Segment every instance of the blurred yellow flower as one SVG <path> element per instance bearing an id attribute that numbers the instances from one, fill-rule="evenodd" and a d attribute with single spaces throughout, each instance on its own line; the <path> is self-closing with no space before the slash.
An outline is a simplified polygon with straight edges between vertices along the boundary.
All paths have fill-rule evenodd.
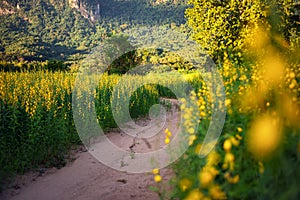
<path id="1" fill-rule="evenodd" d="M 223 143 L 223 149 L 226 151 L 230 151 L 232 146 L 231 143 L 232 142 L 228 139 L 224 141 L 226 142 Z"/>
<path id="2" fill-rule="evenodd" d="M 300 109 L 297 103 L 291 101 L 292 98 L 291 97 L 289 98 L 285 96 L 284 96 L 280 98 L 280 103 L 281 101 L 280 107 L 280 111 L 283 116 L 287 119 L 287 121 L 296 127 L 300 127 L 299 123 L 300 117 L 299 109 L 300 111 Z"/>
<path id="3" fill-rule="evenodd" d="M 170 132 L 168 128 L 164 131 L 167 137 L 171 137 L 172 135 L 171 130 Z"/>
<path id="4" fill-rule="evenodd" d="M 190 128 L 186 131 L 190 134 L 194 134 L 195 132 L 194 128 Z"/>
<path id="5" fill-rule="evenodd" d="M 190 135 L 189 138 L 189 145 L 191 146 L 193 144 L 197 137 L 195 136 L 197 135 Z"/>
<path id="6" fill-rule="evenodd" d="M 238 134 L 235 135 L 235 136 L 238 140 L 242 140 L 242 136 L 241 136 Z"/>
<path id="7" fill-rule="evenodd" d="M 213 173 L 212 175 L 208 170 L 202 170 L 199 174 L 199 180 L 201 184 L 201 187 L 205 188 L 209 186 L 212 182 L 214 179 Z"/>
<path id="8" fill-rule="evenodd" d="M 169 144 L 170 142 L 170 141 L 169 137 L 166 137 L 165 140 L 165 144 Z"/>
<path id="9" fill-rule="evenodd" d="M 162 177 L 160 175 L 156 174 L 154 177 L 154 181 L 157 182 L 157 183 L 162 181 Z"/>
<path id="10" fill-rule="evenodd" d="M 231 183 L 234 184 L 238 183 L 239 179 L 239 175 L 235 175 L 231 180 Z"/>
<path id="11" fill-rule="evenodd" d="M 200 115 L 201 117 L 205 117 L 206 115 L 206 113 L 202 111 L 201 110 Z"/>
<path id="12" fill-rule="evenodd" d="M 204 110 L 205 109 L 205 105 L 201 105 L 199 109 Z"/>
<path id="13" fill-rule="evenodd" d="M 262 69 L 262 72 L 264 80 L 271 82 L 269 83 L 278 84 L 281 80 L 282 82 L 282 75 L 284 74 L 284 70 L 285 68 L 284 63 L 281 59 L 280 57 L 276 56 L 276 53 L 274 52 L 270 52 L 268 57 L 264 58 L 264 64 L 261 69 Z"/>
<path id="14" fill-rule="evenodd" d="M 226 152 L 223 165 L 222 168 L 224 169 L 228 169 L 228 167 L 230 171 L 233 171 L 234 169 L 234 160 L 235 158 L 233 154 L 229 152 Z"/>
<path id="15" fill-rule="evenodd" d="M 237 127 L 237 130 L 239 133 L 243 131 L 244 130 L 240 127 Z"/>
<path id="16" fill-rule="evenodd" d="M 159 174 L 159 169 L 158 168 L 154 168 L 152 171 L 152 174 L 157 175 L 155 174 Z"/>
<path id="17" fill-rule="evenodd" d="M 264 166 L 262 162 L 257 163 L 259 164 L 259 173 L 262 174 L 264 173 Z"/>
<path id="18" fill-rule="evenodd" d="M 234 161 L 234 155 L 231 153 L 226 153 L 225 156 L 225 161 L 232 162 Z"/>
<path id="19" fill-rule="evenodd" d="M 179 181 L 179 185 L 180 189 L 184 192 L 192 186 L 192 182 L 188 179 L 186 178 L 184 178 Z"/>
<path id="20" fill-rule="evenodd" d="M 220 200 L 223 199 L 227 199 L 226 194 L 222 191 L 220 187 L 216 185 L 212 185 L 214 186 L 210 187 L 209 192 L 209 194 L 212 199 L 216 199 Z"/>
<path id="21" fill-rule="evenodd" d="M 232 135 L 229 139 L 232 145 L 233 144 L 235 146 L 239 146 L 240 142 L 234 137 Z"/>
<path id="22" fill-rule="evenodd" d="M 293 79 L 294 77 L 295 79 L 295 75 L 296 76 L 294 72 L 290 72 L 289 75 L 289 77 Z"/>
<path id="23" fill-rule="evenodd" d="M 233 177 L 232 178 L 229 172 L 226 172 L 224 175 L 224 177 L 229 183 L 234 184 L 238 183 L 239 179 L 240 179 L 239 175 L 236 175 Z"/>
<path id="24" fill-rule="evenodd" d="M 204 199 L 204 195 L 197 189 L 193 189 L 195 190 L 192 190 L 184 200 L 202 200 Z"/>
<path id="25" fill-rule="evenodd" d="M 200 144 L 197 144 L 196 148 L 195 146 L 195 153 L 198 154 L 199 154 L 202 147 L 202 144 L 198 143 Z"/>
<path id="26" fill-rule="evenodd" d="M 279 144 L 281 140 L 282 136 L 282 134 L 280 130 L 280 126 L 279 121 L 275 118 L 271 116 L 267 115 L 265 115 L 257 118 L 252 124 L 247 136 L 247 143 L 249 151 L 259 158 L 264 158 L 268 156 L 275 151 Z"/>
<path id="27" fill-rule="evenodd" d="M 207 159 L 207 164 L 205 164 L 209 166 L 216 165 L 220 162 L 221 158 L 219 154 L 215 151 L 212 151 L 208 154 Z"/>
<path id="28" fill-rule="evenodd" d="M 231 99 L 226 99 L 225 102 L 225 106 L 228 107 L 231 103 Z"/>

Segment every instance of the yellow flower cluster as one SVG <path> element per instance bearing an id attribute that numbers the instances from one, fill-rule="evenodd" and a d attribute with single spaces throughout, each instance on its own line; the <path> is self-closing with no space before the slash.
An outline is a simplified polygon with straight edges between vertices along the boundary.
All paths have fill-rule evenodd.
<path id="1" fill-rule="evenodd" d="M 154 175 L 154 181 L 158 183 L 162 181 L 162 178 L 160 174 L 160 170 L 157 168 L 156 168 L 152 170 L 152 174 Z"/>
<path id="2" fill-rule="evenodd" d="M 58 105 L 58 101 L 61 102 L 61 106 L 68 105 L 69 100 L 64 99 L 66 96 L 71 95 L 72 87 L 72 83 L 74 80 L 74 76 L 61 73 L 36 72 L 34 73 L 25 72 L 23 73 L 10 73 L 0 72 L 1 81 L 0 82 L 0 97 L 2 101 L 7 103 L 16 107 L 20 107 L 24 108 L 27 113 L 32 117 L 34 117 L 38 109 L 45 107 L 47 111 L 48 111 L 54 107 L 54 111 L 61 108 L 56 105 Z"/>
<path id="3" fill-rule="evenodd" d="M 170 142 L 170 138 L 172 135 L 173 134 L 169 131 L 168 127 L 164 132 L 166 136 L 165 139 L 165 144 L 169 144 Z"/>
<path id="4" fill-rule="evenodd" d="M 188 134 L 188 144 L 191 146 L 197 138 L 196 134 L 195 125 L 195 124 L 199 122 L 196 122 L 197 116 L 195 116 L 195 113 L 197 113 L 197 111 L 196 109 L 195 111 L 193 106 L 188 106 L 189 100 L 194 101 L 196 100 L 196 96 L 195 92 L 192 92 L 191 94 L 191 98 L 190 100 L 182 99 L 181 100 L 182 103 L 180 108 L 183 112 L 183 117 L 184 121 L 183 123 L 185 132 L 189 133 Z"/>
<path id="5" fill-rule="evenodd" d="M 199 188 L 193 189 L 189 192 L 185 199 L 186 200 L 193 200 L 193 199 L 197 200 L 208 199 L 206 200 L 213 199 L 226 199 L 226 194 L 222 191 L 220 186 L 214 182 L 215 177 L 220 174 L 219 173 L 218 169 L 217 171 L 217 166 L 221 160 L 221 156 L 215 151 L 211 151 L 207 157 L 207 161 L 206 164 L 201 170 L 198 175 L 199 183 Z M 183 192 L 192 187 L 192 183 L 189 179 L 185 178 L 181 180 L 180 179 L 179 185 L 181 189 Z"/>

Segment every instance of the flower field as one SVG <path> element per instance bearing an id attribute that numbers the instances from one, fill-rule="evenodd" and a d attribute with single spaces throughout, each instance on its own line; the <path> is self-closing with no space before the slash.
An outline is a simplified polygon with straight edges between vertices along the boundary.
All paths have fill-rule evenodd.
<path id="1" fill-rule="evenodd" d="M 225 55 L 224 64 L 219 71 L 223 79 L 226 93 L 225 105 L 227 110 L 226 121 L 221 135 L 214 149 L 204 158 L 199 158 L 199 152 L 211 118 L 212 107 L 212 100 L 207 85 L 198 73 L 191 73 L 182 75 L 195 89 L 190 95 L 190 99 L 197 99 L 199 110 L 200 121 L 198 131 L 190 128 L 196 121 L 192 111 L 185 106 L 186 99 L 181 99 L 181 108 L 184 127 L 183 131 L 188 135 L 189 148 L 181 158 L 171 165 L 175 174 L 170 183 L 164 183 L 164 177 L 159 176 L 159 169 L 154 169 L 154 179 L 160 188 L 171 183 L 173 190 L 167 192 L 157 191 L 163 199 L 175 198 L 188 199 L 297 199 L 299 192 L 299 180 L 300 144 L 299 129 L 300 109 L 299 86 L 300 72 L 299 67 L 283 57 L 267 57 L 274 55 L 266 54 L 262 60 L 269 60 L 268 65 L 261 65 L 260 61 L 253 65 L 238 65 L 233 62 Z M 1 177 L 5 177 L 9 174 L 19 173 L 40 165 L 63 167 L 64 157 L 72 145 L 81 143 L 73 122 L 72 103 L 72 96 L 76 74 L 64 72 L 0 72 L 1 134 L 0 150 Z M 102 75 L 94 95 L 98 121 L 103 129 L 116 127 L 111 106 L 111 98 L 113 94 L 113 89 L 121 78 L 123 82 L 115 95 L 126 96 L 131 93 L 130 100 L 130 112 L 133 118 L 146 116 L 152 104 L 159 103 L 159 97 L 176 98 L 168 88 L 174 87 L 180 90 L 181 81 L 174 76 L 167 77 L 150 74 L 145 76 L 137 75 Z M 152 84 L 147 84 L 134 91 L 134 84 L 142 83 L 147 79 L 159 79 L 163 86 Z M 172 133 L 166 129 L 166 145 L 170 143 Z M 276 76 L 266 74 L 269 70 L 280 70 Z M 87 99 L 85 107 L 92 106 L 92 102 Z M 85 99 L 87 94 L 81 93 L 76 95 Z M 277 49 L 271 47 L 273 54 Z"/>
<path id="2" fill-rule="evenodd" d="M 186 127 L 185 131 L 189 136 L 190 149 L 172 166 L 175 174 L 170 183 L 175 188 L 170 192 L 161 192 L 162 199 L 184 199 L 188 200 L 201 199 L 299 199 L 300 195 L 299 185 L 300 167 L 300 89 L 299 85 L 300 77 L 299 54 L 288 50 L 284 47 L 285 43 L 277 37 L 276 45 L 271 40 L 272 34 L 265 33 L 260 32 L 254 35 L 241 62 L 231 58 L 234 56 L 224 53 L 222 68 L 220 70 L 224 82 L 226 93 L 225 105 L 227 109 L 227 114 L 222 133 L 214 149 L 204 158 L 199 157 L 204 137 L 210 120 L 211 108 L 212 103 L 210 98 L 204 98 L 210 95 L 204 83 L 194 96 L 197 96 L 201 119 L 199 129 L 195 131 L 188 128 L 188 124 L 192 123 L 193 116 L 184 118 Z M 161 191 L 164 186 L 163 177 L 158 178 L 160 172 L 154 169 L 154 177 Z M 183 113 L 191 112 L 182 105 Z"/>
<path id="3" fill-rule="evenodd" d="M 279 47 L 273 46 L 269 37 L 257 38 L 261 41 L 250 47 L 250 51 L 259 52 L 254 61 L 235 62 L 228 54 L 224 54 L 224 62 L 219 68 L 219 72 L 222 76 L 226 95 L 226 100 L 216 109 L 227 109 L 225 124 L 220 137 L 214 149 L 204 158 L 198 156 L 211 119 L 214 101 L 210 93 L 208 85 L 198 72 L 192 72 L 180 75 L 194 88 L 188 99 L 180 99 L 183 124 L 182 129 L 187 136 L 189 147 L 187 151 L 171 166 L 174 172 L 171 182 L 165 182 L 158 169 L 153 169 L 154 179 L 157 183 L 157 191 L 163 199 L 298 199 L 300 193 L 299 189 L 300 171 L 299 167 L 300 161 L 300 98 L 299 91 L 300 69 L 297 63 L 297 57 L 282 55 Z M 73 118 L 72 101 L 76 73 L 39 71 L 35 72 L 0 72 L 0 125 L 0 163 L 1 167 L 0 174 L 3 179 L 10 174 L 21 173 L 40 165 L 60 167 L 64 166 L 64 158 L 72 145 L 81 143 L 75 127 Z M 87 88 L 87 82 L 96 77 L 91 75 L 80 84 L 81 90 L 77 90 L 76 97 L 85 99 L 84 103 L 87 108 L 95 105 L 98 123 L 105 130 L 117 126 L 112 112 L 111 101 L 112 96 L 117 99 L 121 97 L 129 98 L 129 108 L 132 119 L 147 115 L 151 106 L 159 102 L 159 97 L 177 98 L 169 88 L 175 88 L 179 91 L 183 90 L 183 83 L 181 79 L 171 74 L 160 75 L 153 73 L 146 75 L 102 75 L 94 93 Z M 191 110 L 186 104 L 190 99 L 197 100 L 198 111 Z M 172 133 L 166 129 L 166 146 L 172 141 Z M 173 189 L 167 192 L 161 188 L 171 184 Z M 154 80 L 161 84 L 142 84 L 148 81 Z M 267 51 L 260 51 L 264 45 L 268 47 Z M 120 80 L 118 91 L 113 91 Z M 199 123 L 198 129 L 190 128 Z M 90 94 L 95 98 L 95 102 L 91 101 Z M 134 85 L 143 85 L 136 90 Z M 195 119 L 200 118 L 200 122 Z"/>
<path id="4" fill-rule="evenodd" d="M 74 9 L 81 5 L 97 5 L 100 14 L 100 1 L 76 1 L 78 6 L 69 6 L 70 1 L 50 1 L 38 0 L 39 3 L 10 1 L 0 2 L 1 33 L 0 48 L 0 189 L 17 175 L 39 168 L 64 167 L 74 146 L 85 144 L 88 150 L 94 144 L 109 149 L 98 140 L 100 130 L 93 127 L 96 122 L 106 133 L 115 128 L 124 132 L 118 120 L 133 130 L 132 122 L 140 122 L 148 132 L 155 132 L 146 125 L 150 120 L 155 126 L 161 118 L 151 121 L 157 110 L 153 105 L 162 104 L 167 111 L 166 116 L 180 119 L 180 137 L 178 148 L 171 148 L 178 137 L 166 123 L 159 134 L 163 134 L 162 144 L 170 158 L 182 149 L 184 153 L 169 166 L 171 173 L 167 175 L 156 166 L 164 165 L 154 160 L 149 169 L 138 172 L 152 171 L 154 186 L 150 188 L 158 194 L 160 199 L 207 200 L 231 199 L 286 200 L 300 200 L 300 7 L 299 0 L 242 0 L 219 1 L 213 0 L 115 1 L 116 7 L 110 4 L 114 1 L 101 2 L 102 15 L 98 21 L 90 20 Z M 118 155 L 110 150 L 96 152 L 115 156 L 110 163 L 130 168 L 123 155 L 128 153 L 135 166 L 141 155 L 133 150 L 140 133 L 133 133 L 133 145 Z M 116 182 L 127 184 L 126 180 L 122 178 Z M 165 117 L 166 121 L 175 126 L 172 120 Z M 149 149 L 151 145 L 145 142 Z"/>
<path id="5" fill-rule="evenodd" d="M 1 177 L 7 177 L 7 174 L 23 172 L 39 165 L 63 167 L 64 157 L 67 153 L 71 145 L 80 143 L 80 139 L 75 128 L 72 110 L 72 95 L 76 74 L 61 72 L 47 72 L 39 71 L 37 72 L 22 72 L 18 73 L 10 72 L 0 72 L 0 119 L 1 123 L 0 130 L 0 152 Z M 149 109 L 153 104 L 158 103 L 160 96 L 171 97 L 175 95 L 165 87 L 154 85 L 147 85 L 140 87 L 135 91 L 133 85 L 144 81 L 144 79 L 155 79 L 154 75 L 146 77 L 134 75 L 125 75 L 124 82 L 115 94 L 126 97 L 129 92 L 133 94 L 127 98 L 130 98 L 130 112 L 132 117 L 135 118 L 147 115 Z M 101 79 L 94 95 L 98 123 L 104 130 L 110 128 L 116 127 L 111 107 L 111 100 L 113 88 L 121 76 L 115 75 L 103 75 Z M 83 81 L 81 87 L 85 93 L 77 94 L 77 98 L 82 98 L 86 100 L 84 106 L 91 107 L 93 103 L 89 98 L 88 89 L 84 88 L 87 84 Z M 166 85 L 170 85 L 174 84 L 180 88 L 180 83 L 174 79 L 164 79 Z M 88 77 L 85 81 L 89 81 L 92 77 Z"/>
<path id="6" fill-rule="evenodd" d="M 74 105 L 82 104 L 86 111 L 95 109 L 98 123 L 105 131 L 118 126 L 113 112 L 121 111 L 123 106 L 128 106 L 131 118 L 147 117 L 151 106 L 160 102 L 160 97 L 169 98 L 178 98 L 172 90 L 188 94 L 187 98 L 179 98 L 182 124 L 181 130 L 185 136 L 189 147 L 181 157 L 170 165 L 174 175 L 167 183 L 157 167 L 153 169 L 154 180 L 157 185 L 152 189 L 157 192 L 162 199 L 183 199 L 187 200 L 222 199 L 300 199 L 300 80 L 299 51 L 297 47 L 299 37 L 292 35 L 290 44 L 268 26 L 255 22 L 256 26 L 246 30 L 247 34 L 240 43 L 236 42 L 239 46 L 237 53 L 224 46 L 226 51 L 217 50 L 215 55 L 219 62 L 217 68 L 222 78 L 224 90 L 217 89 L 210 92 L 212 82 L 205 82 L 205 76 L 212 77 L 212 71 L 201 72 L 194 70 L 182 73 L 178 76 L 178 72 L 150 73 L 143 75 L 113 75 L 103 74 L 100 78 L 93 74 L 88 74 L 76 85 L 76 78 L 81 72 L 52 72 L 48 71 L 0 72 L 0 180 L 4 180 L 12 175 L 25 172 L 41 165 L 46 167 L 55 166 L 59 168 L 64 166 L 65 157 L 73 145 L 84 143 L 94 136 L 89 133 L 86 138 L 78 135 L 74 121 Z M 202 147 L 207 145 L 204 141 L 211 122 L 218 123 L 213 120 L 215 110 L 226 111 L 226 118 L 221 134 L 212 150 L 203 156 Z M 172 143 L 173 133 L 166 128 L 164 141 L 167 146 Z M 225 92 L 226 99 L 220 102 L 215 97 Z M 91 90 L 89 83 L 99 79 L 96 88 Z M 89 117 L 89 113 L 83 112 L 76 110 L 78 116 Z M 197 110 L 189 106 L 191 101 L 196 101 Z M 194 90 L 186 90 L 185 85 L 186 80 Z M 91 124 L 85 123 L 82 128 L 88 130 Z M 129 105 L 122 104 L 129 101 Z"/>

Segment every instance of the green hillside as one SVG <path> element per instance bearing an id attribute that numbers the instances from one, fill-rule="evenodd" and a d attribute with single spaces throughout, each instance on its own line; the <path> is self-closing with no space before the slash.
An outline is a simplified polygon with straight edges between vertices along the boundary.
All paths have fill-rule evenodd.
<path id="1" fill-rule="evenodd" d="M 0 5 L 0 60 L 5 61 L 27 61 L 64 60 L 69 60 L 80 59 L 82 55 L 88 53 L 90 49 L 98 44 L 101 39 L 105 38 L 113 33 L 118 32 L 129 26 L 135 26 L 141 24 L 147 25 L 174 23 L 179 24 L 184 23 L 184 9 L 187 7 L 182 3 L 185 1 L 172 1 L 162 2 L 150 0 L 133 0 L 127 1 L 113 0 L 61 0 L 57 1 L 51 0 L 1 0 Z"/>

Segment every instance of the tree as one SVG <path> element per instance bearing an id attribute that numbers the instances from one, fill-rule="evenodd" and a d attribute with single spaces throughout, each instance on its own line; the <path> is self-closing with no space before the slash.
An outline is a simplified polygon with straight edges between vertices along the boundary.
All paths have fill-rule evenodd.
<path id="1" fill-rule="evenodd" d="M 297 36 L 297 31 L 295 21 L 293 21 L 293 16 L 295 12 L 295 2 L 292 0 L 272 0 L 268 1 L 260 0 L 227 0 L 223 1 L 217 0 L 189 0 L 189 4 L 194 6 L 187 9 L 185 13 L 188 20 L 187 22 L 194 32 L 193 34 L 193 38 L 202 45 L 209 54 L 216 60 L 222 60 L 224 52 L 229 53 L 238 59 L 245 48 L 246 40 L 252 36 L 260 26 L 264 26 L 267 29 L 274 29 L 284 36 L 286 40 L 294 44 L 298 42 L 299 45 L 299 36 L 295 40 L 295 33 Z"/>

